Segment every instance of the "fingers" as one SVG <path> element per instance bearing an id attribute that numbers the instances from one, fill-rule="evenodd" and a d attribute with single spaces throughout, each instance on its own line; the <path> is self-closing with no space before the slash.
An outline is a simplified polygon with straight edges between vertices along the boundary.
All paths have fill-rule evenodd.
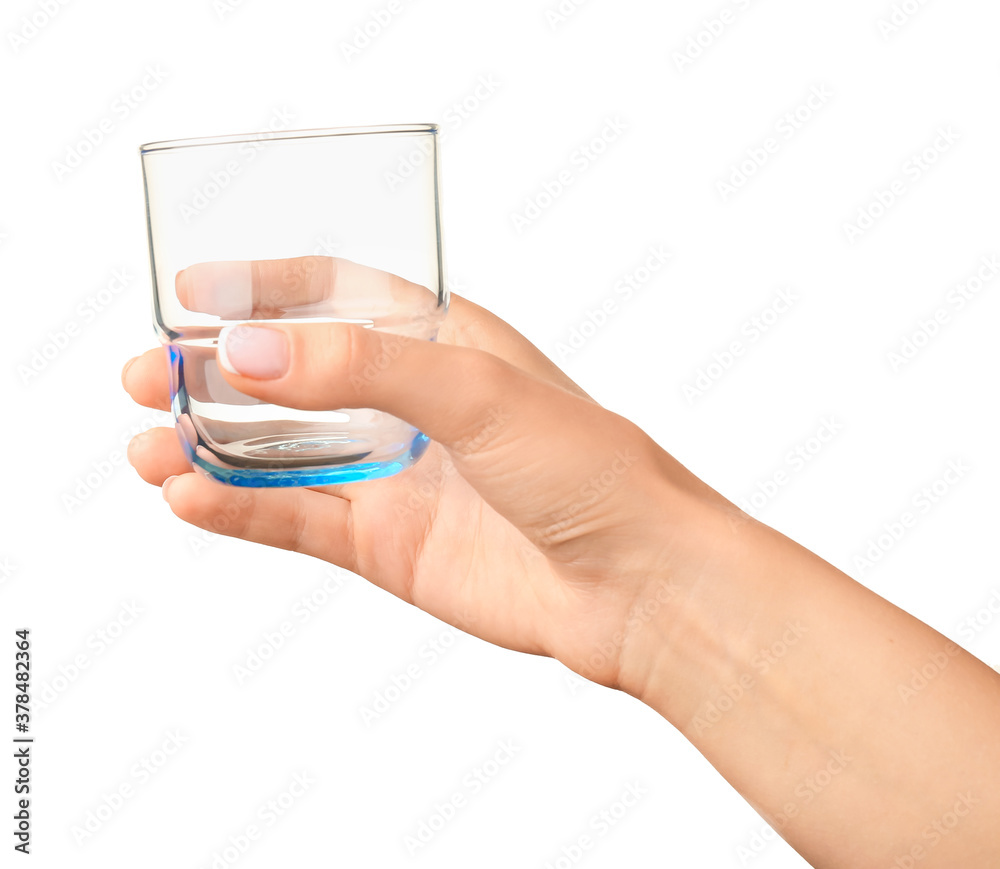
<path id="1" fill-rule="evenodd" d="M 171 476 L 191 472 L 192 468 L 184 453 L 174 429 L 161 427 L 151 429 L 132 438 L 127 448 L 127 459 L 143 480 L 154 485 L 162 485 L 163 481 Z"/>
<path id="2" fill-rule="evenodd" d="M 551 523 L 552 514 L 587 501 L 588 508 L 600 498 L 582 492 L 593 473 L 608 475 L 607 494 L 619 484 L 637 459 L 620 456 L 622 448 L 649 442 L 636 427 L 584 398 L 526 372 L 492 354 L 480 350 L 420 340 L 341 323 L 251 323 L 224 329 L 219 341 L 219 361 L 226 379 L 235 389 L 268 402 L 309 410 L 372 407 L 405 419 L 449 450 L 458 470 L 492 506 L 521 528 Z"/>
<path id="3" fill-rule="evenodd" d="M 127 362 L 122 373 L 122 384 L 133 400 L 139 404 L 147 407 L 166 411 L 170 409 L 169 380 L 169 358 L 166 350 L 163 346 L 151 349 Z"/>
<path id="4" fill-rule="evenodd" d="M 176 516 L 184 521 L 208 531 L 314 556 L 356 572 L 356 562 L 352 537 L 351 508 L 349 502 L 327 494 L 303 488 L 275 489 L 251 489 L 223 486 L 192 472 L 167 480 L 163 492 L 164 498 Z"/>
<path id="5" fill-rule="evenodd" d="M 504 321 L 487 310 L 457 295 L 452 295 L 450 309 L 440 332 L 440 342 L 484 350 L 541 379 L 546 380 L 589 400 L 587 394 L 526 338 Z M 122 382 L 125 389 L 137 403 L 154 409 L 169 410 L 170 403 L 167 353 L 162 347 L 147 351 L 126 364 L 122 374 Z"/>
<path id="6" fill-rule="evenodd" d="M 439 316 L 437 294 L 402 277 L 341 258 L 321 255 L 269 260 L 207 262 L 195 264 L 178 272 L 175 281 L 178 300 L 188 310 L 212 314 L 224 319 L 280 319 L 284 317 L 324 317 L 368 321 L 373 319 L 399 317 L 410 322 L 421 323 Z"/>
<path id="7" fill-rule="evenodd" d="M 349 503 L 337 497 L 310 490 L 255 490 L 221 486 L 194 473 L 184 454 L 174 430 L 169 428 L 154 428 L 133 438 L 128 447 L 127 458 L 144 481 L 164 487 L 164 496 L 175 515 L 187 522 L 209 531 L 313 555 L 353 570 L 355 565 L 353 544 L 350 539 Z"/>
<path id="8" fill-rule="evenodd" d="M 176 278 L 177 296 L 184 308 L 236 320 L 324 317 L 366 321 L 395 318 L 397 322 L 389 331 L 429 338 L 440 314 L 436 293 L 399 276 L 341 258 L 322 256 L 306 256 L 286 259 L 197 263 L 179 272 Z M 500 318 L 462 298 L 453 294 L 451 307 L 439 340 L 483 349 L 545 379 L 549 379 L 578 394 L 587 395 L 532 344 Z M 409 321 L 409 332 L 403 324 Z"/>

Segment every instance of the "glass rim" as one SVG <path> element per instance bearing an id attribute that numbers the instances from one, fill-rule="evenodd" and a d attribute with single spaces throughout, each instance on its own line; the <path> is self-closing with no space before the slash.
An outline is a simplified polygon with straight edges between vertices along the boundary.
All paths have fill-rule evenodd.
<path id="1" fill-rule="evenodd" d="M 176 139 L 147 143 L 139 146 L 140 155 L 161 151 L 168 151 L 185 148 L 267 141 L 274 141 L 362 135 L 423 133 L 435 134 L 440 131 L 437 123 L 414 123 L 407 124 L 332 127 L 328 128 L 266 131 L 250 133 Z"/>

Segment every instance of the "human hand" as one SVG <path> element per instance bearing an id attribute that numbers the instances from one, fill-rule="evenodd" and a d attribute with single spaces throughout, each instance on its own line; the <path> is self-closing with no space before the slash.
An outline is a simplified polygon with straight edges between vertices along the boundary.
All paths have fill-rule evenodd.
<path id="1" fill-rule="evenodd" d="M 231 387 L 265 401 L 308 410 L 373 407 L 411 422 L 435 441 L 417 465 L 387 479 L 303 489 L 234 489 L 193 472 L 173 431 L 158 428 L 132 439 L 128 458 L 145 480 L 162 486 L 173 513 L 196 526 L 312 555 L 347 568 L 450 624 L 504 647 L 554 657 L 588 679 L 631 693 L 669 719 L 792 846 L 817 867 L 882 866 L 912 851 L 930 819 L 961 817 L 962 831 L 937 844 L 925 866 L 994 866 L 999 852 L 994 826 L 1000 807 L 993 785 L 1000 755 L 993 733 L 1000 704 L 1000 679 L 994 671 L 938 633 L 776 531 L 750 518 L 686 470 L 632 423 L 601 407 L 508 324 L 457 296 L 436 343 L 340 323 L 253 322 L 276 313 L 271 267 L 286 272 L 289 262 L 255 263 L 254 307 L 226 345 L 229 364 L 254 366 L 252 376 L 219 369 Z M 122 373 L 125 387 L 142 405 L 168 407 L 167 366 L 162 348 L 134 359 Z M 365 292 L 366 284 L 406 292 L 396 278 L 340 260 L 325 292 Z M 899 688 L 932 662 L 933 688 L 911 705 Z"/>
<path id="2" fill-rule="evenodd" d="M 409 421 L 435 441 L 417 465 L 389 479 L 313 488 L 235 490 L 193 472 L 172 429 L 158 428 L 133 438 L 127 456 L 144 481 L 160 486 L 174 514 L 191 524 L 255 542 L 306 553 L 348 569 L 448 623 L 503 647 L 556 658 L 586 678 L 639 695 L 645 662 L 631 662 L 626 651 L 649 621 L 649 612 L 661 609 L 703 564 L 705 548 L 690 545 L 706 537 L 732 506 L 682 467 L 632 423 L 598 405 L 526 339 L 499 318 L 456 295 L 435 343 L 343 324 L 252 321 L 274 316 L 290 289 L 278 276 L 302 270 L 298 261 L 263 261 L 251 264 L 212 264 L 195 287 L 189 275 L 179 279 L 178 293 L 186 305 L 207 311 L 224 293 L 227 272 L 249 268 L 254 276 L 253 309 L 241 312 L 248 322 L 228 344 L 230 364 L 255 366 L 247 376 L 220 369 L 230 386 L 260 400 L 307 410 L 372 407 Z M 405 281 L 344 260 L 324 262 L 320 274 L 335 276 L 318 291 L 340 297 L 407 292 Z M 169 391 L 164 349 L 156 348 L 129 362 L 121 375 L 127 392 L 140 404 L 167 410 Z M 301 284 L 315 295 L 316 281 Z M 230 520 L 219 530 L 220 515 Z"/>

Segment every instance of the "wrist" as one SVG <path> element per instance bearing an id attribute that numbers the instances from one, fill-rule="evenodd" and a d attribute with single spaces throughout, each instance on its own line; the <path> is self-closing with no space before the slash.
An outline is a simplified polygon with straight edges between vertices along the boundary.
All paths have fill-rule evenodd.
<path id="1" fill-rule="evenodd" d="M 780 557 L 780 546 L 791 543 L 713 492 L 711 496 L 693 492 L 673 499 L 673 518 L 664 523 L 663 534 L 673 540 L 668 559 L 655 569 L 643 597 L 631 610 L 620 657 L 619 688 L 652 708 L 684 732 L 699 713 L 707 685 L 733 685 L 736 692 L 756 651 L 747 624 L 751 619 L 759 626 L 770 614 L 761 604 L 774 594 L 768 574 L 759 567 Z"/>

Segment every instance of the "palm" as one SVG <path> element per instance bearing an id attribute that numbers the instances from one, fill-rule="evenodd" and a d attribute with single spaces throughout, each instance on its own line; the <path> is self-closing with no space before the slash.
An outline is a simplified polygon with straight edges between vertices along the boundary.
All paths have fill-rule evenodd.
<path id="1" fill-rule="evenodd" d="M 473 488 L 456 473 L 444 449 L 433 443 L 425 456 L 407 473 L 371 484 L 355 485 L 350 495 L 354 534 L 354 552 L 357 572 L 383 588 L 448 623 L 500 645 L 521 651 L 543 653 L 541 638 L 534 631 L 558 587 L 553 567 L 519 531 L 487 505 Z"/>

